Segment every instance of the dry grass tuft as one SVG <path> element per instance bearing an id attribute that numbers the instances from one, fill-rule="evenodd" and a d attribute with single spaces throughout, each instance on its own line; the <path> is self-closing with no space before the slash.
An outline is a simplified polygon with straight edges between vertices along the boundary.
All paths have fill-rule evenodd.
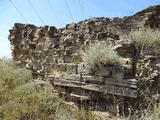
<path id="1" fill-rule="evenodd" d="M 154 30 L 150 28 L 145 28 L 147 29 L 141 29 L 136 31 L 132 31 L 129 35 L 129 38 L 135 41 L 136 43 L 137 48 L 141 49 L 140 50 L 140 52 L 142 55 L 143 51 L 146 51 L 153 54 L 153 53 L 156 54 L 160 54 L 160 31 L 158 30 Z"/>
<path id="2" fill-rule="evenodd" d="M 123 61 L 121 57 L 117 55 L 116 51 L 114 51 L 112 47 L 107 45 L 107 44 L 100 42 L 92 44 L 88 45 L 90 46 L 85 50 L 85 52 L 82 57 L 84 63 L 85 63 L 89 70 L 93 70 L 101 67 L 102 66 L 121 66 L 123 63 Z"/>

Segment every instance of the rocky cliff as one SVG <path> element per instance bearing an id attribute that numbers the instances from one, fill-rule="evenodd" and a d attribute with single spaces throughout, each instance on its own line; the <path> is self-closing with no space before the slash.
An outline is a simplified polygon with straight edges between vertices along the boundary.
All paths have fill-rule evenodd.
<path id="1" fill-rule="evenodd" d="M 12 54 L 14 61 L 18 64 L 26 67 L 32 70 L 34 76 L 44 79 L 48 79 L 49 78 L 52 83 L 57 89 L 61 88 L 65 88 L 65 93 L 66 91 L 66 87 L 71 89 L 67 93 L 70 93 L 70 95 L 82 98 L 89 99 L 93 99 L 95 94 L 100 93 L 103 95 L 112 94 L 119 96 L 123 96 L 135 98 L 139 97 L 139 92 L 144 84 L 137 83 L 137 81 L 143 78 L 148 78 L 150 83 L 152 79 L 151 87 L 155 86 L 158 82 L 160 65 L 159 56 L 146 55 L 138 61 L 137 58 L 137 49 L 134 44 L 133 40 L 124 39 L 124 36 L 133 30 L 137 30 L 141 28 L 150 27 L 156 29 L 160 29 L 160 5 L 156 6 L 150 7 L 144 10 L 139 12 L 132 16 L 128 16 L 123 18 L 94 18 L 84 21 L 77 23 L 68 24 L 65 28 L 58 29 L 53 26 L 45 26 L 39 27 L 29 24 L 25 24 L 15 23 L 14 27 L 10 31 L 9 39 L 11 44 Z M 117 52 L 123 59 L 125 63 L 122 67 L 118 68 L 106 68 L 105 73 L 109 72 L 113 74 L 108 74 L 104 77 L 95 75 L 90 75 L 85 67 L 82 62 L 81 55 L 82 53 L 89 44 L 97 41 L 102 41 L 108 44 L 112 45 Z M 92 92 L 94 93 L 91 95 L 87 95 Z"/>

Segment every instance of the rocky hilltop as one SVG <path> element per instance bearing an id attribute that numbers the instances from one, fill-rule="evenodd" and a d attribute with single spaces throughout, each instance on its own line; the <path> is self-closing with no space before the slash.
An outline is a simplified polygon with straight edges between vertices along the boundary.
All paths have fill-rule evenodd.
<path id="1" fill-rule="evenodd" d="M 113 110 L 116 106 L 107 105 L 106 100 L 116 105 L 123 101 L 127 101 L 126 106 L 129 100 L 130 103 L 134 103 L 134 101 L 140 101 L 141 99 L 139 91 L 145 89 L 144 84 L 149 86 L 150 91 L 148 95 L 155 95 L 158 90 L 154 88 L 159 88 L 159 77 L 160 61 L 159 56 L 155 56 L 150 54 L 145 55 L 141 58 L 137 60 L 137 49 L 135 45 L 133 40 L 123 38 L 130 32 L 142 28 L 149 27 L 155 29 L 160 29 L 160 5 L 156 5 L 139 12 L 134 15 L 121 18 L 94 18 L 76 23 L 69 24 L 64 28 L 58 29 L 53 26 L 45 26 L 39 27 L 29 24 L 25 24 L 15 23 L 14 27 L 10 31 L 9 39 L 11 44 L 12 54 L 14 61 L 19 65 L 24 66 L 32 70 L 35 77 L 45 80 L 49 79 L 55 88 L 62 93 L 67 93 L 70 97 L 74 97 L 80 100 L 90 101 L 91 100 L 95 101 L 99 98 L 101 98 L 101 106 L 103 106 L 103 109 L 112 109 L 110 108 L 104 108 L 104 101 L 106 106 L 111 106 Z M 92 75 L 90 74 L 85 66 L 82 61 L 81 54 L 90 43 L 94 43 L 96 41 L 103 41 L 113 46 L 116 51 L 123 59 L 125 63 L 122 67 L 107 67 L 104 74 L 103 71 L 99 71 L 99 73 Z M 115 95 L 119 101 L 117 102 L 113 101 L 113 96 L 109 95 Z M 143 80 L 145 77 L 148 81 L 143 84 Z"/>

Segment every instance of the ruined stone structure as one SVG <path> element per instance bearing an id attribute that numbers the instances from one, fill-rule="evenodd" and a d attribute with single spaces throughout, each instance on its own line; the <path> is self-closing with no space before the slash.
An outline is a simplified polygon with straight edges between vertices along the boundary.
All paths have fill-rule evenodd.
<path id="1" fill-rule="evenodd" d="M 84 99 L 88 100 L 97 98 L 97 96 L 114 95 L 119 96 L 130 97 L 136 99 L 139 95 L 139 91 L 144 84 L 140 84 L 139 82 L 144 80 L 144 78 L 147 78 L 152 88 L 159 84 L 159 77 L 160 61 L 158 60 L 159 56 L 145 55 L 139 61 L 136 56 L 137 50 L 134 44 L 134 40 L 124 40 L 122 36 L 126 35 L 131 31 L 146 27 L 156 28 L 159 29 L 160 27 L 160 5 L 156 6 L 150 7 L 132 16 L 128 16 L 123 18 L 94 18 L 84 21 L 77 23 L 68 24 L 65 28 L 59 29 L 53 26 L 49 26 L 37 27 L 33 25 L 16 23 L 10 31 L 9 39 L 11 43 L 12 55 L 15 62 L 20 65 L 28 68 L 32 70 L 35 77 L 38 77 L 44 79 L 49 79 L 54 86 L 59 90 L 79 99 Z M 122 56 L 125 62 L 124 66 L 118 67 L 107 67 L 104 71 L 100 71 L 97 74 L 91 75 L 83 63 L 81 57 L 82 53 L 88 45 L 90 43 L 96 42 L 97 41 L 103 41 L 114 46 L 114 48 L 120 56 Z"/>

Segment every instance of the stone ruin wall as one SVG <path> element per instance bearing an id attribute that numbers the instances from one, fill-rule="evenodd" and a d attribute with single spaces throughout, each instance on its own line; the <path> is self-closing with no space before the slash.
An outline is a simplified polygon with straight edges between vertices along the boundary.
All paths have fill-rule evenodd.
<path id="1" fill-rule="evenodd" d="M 49 26 L 37 27 L 33 25 L 16 23 L 10 31 L 9 39 L 11 44 L 12 54 L 14 61 L 18 64 L 26 67 L 32 70 L 35 77 L 39 77 L 43 78 L 47 76 L 54 81 L 53 85 L 62 86 L 73 88 L 80 88 L 84 90 L 94 91 L 98 92 L 105 93 L 105 91 L 100 89 L 101 85 L 104 84 L 104 79 L 100 76 L 91 76 L 86 69 L 82 62 L 81 55 L 90 42 L 91 43 L 98 41 L 102 41 L 107 43 L 113 45 L 118 54 L 123 57 L 125 63 L 121 70 L 121 68 L 109 68 L 114 74 L 108 77 L 108 81 L 113 82 L 113 77 L 116 83 L 122 76 L 120 88 L 119 86 L 118 90 L 114 85 L 114 91 L 109 87 L 104 86 L 104 89 L 115 93 L 115 89 L 117 89 L 116 95 L 122 95 L 119 91 L 122 89 L 127 92 L 122 94 L 131 97 L 137 98 L 133 93 L 137 92 L 137 83 L 134 81 L 141 78 L 146 78 L 156 81 L 151 85 L 152 89 L 158 83 L 157 76 L 159 76 L 159 71 L 160 67 L 159 65 L 160 61 L 157 60 L 157 56 L 146 56 L 137 62 L 136 55 L 136 48 L 132 40 L 126 40 L 122 39 L 124 35 L 128 34 L 130 31 L 140 29 L 138 28 L 150 27 L 155 29 L 160 28 L 160 6 L 155 6 L 146 9 L 132 16 L 121 18 L 94 18 L 84 21 L 77 23 L 68 24 L 65 28 L 58 29 L 53 26 Z M 71 82 L 67 83 L 66 80 L 75 81 L 77 82 Z M 64 73 L 57 76 L 55 75 L 58 73 Z M 97 74 L 103 74 L 102 72 Z M 100 86 L 95 86 L 95 84 Z M 125 85 L 125 90 L 123 89 Z M 121 72 L 117 72 L 120 70 Z"/>
<path id="2" fill-rule="evenodd" d="M 111 19 L 107 18 L 95 18 L 84 21 L 77 23 L 68 24 L 65 28 L 58 29 L 53 26 L 49 26 L 37 27 L 33 25 L 27 24 L 22 24 L 16 23 L 10 31 L 9 39 L 11 43 L 12 55 L 14 60 L 19 64 L 33 70 L 35 75 L 39 75 L 44 76 L 44 74 L 53 73 L 58 63 L 78 63 L 82 62 L 81 57 L 81 53 L 90 42 L 100 41 L 104 41 L 117 47 L 117 52 L 125 58 L 132 58 L 134 53 L 132 49 L 130 40 L 128 43 L 126 41 L 120 40 L 121 36 L 125 33 L 127 33 L 133 30 L 147 26 L 152 27 L 160 27 L 159 20 L 160 6 L 155 6 L 142 11 L 132 16 L 121 18 L 115 18 Z"/>

